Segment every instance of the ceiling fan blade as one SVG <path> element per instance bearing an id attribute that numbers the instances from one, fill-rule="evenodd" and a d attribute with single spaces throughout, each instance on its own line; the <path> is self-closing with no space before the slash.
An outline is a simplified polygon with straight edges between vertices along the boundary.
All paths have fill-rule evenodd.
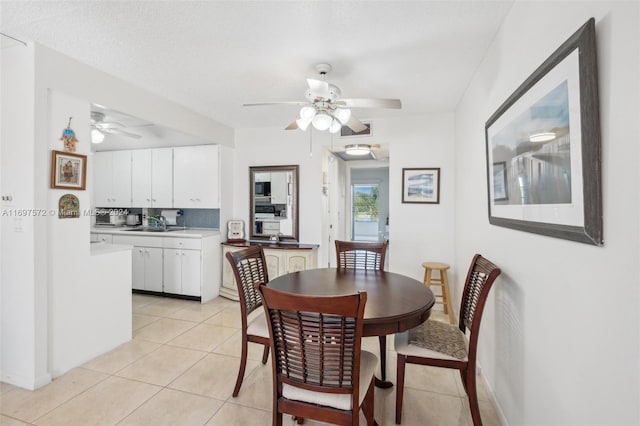
<path id="1" fill-rule="evenodd" d="M 141 135 L 136 134 L 128 132 L 123 130 L 112 128 L 105 128 L 101 130 L 107 133 L 128 137 L 136 139 L 140 139 Z"/>
<path id="2" fill-rule="evenodd" d="M 298 129 L 298 126 L 296 121 L 294 121 L 288 125 L 285 129 L 286 130 L 294 130 Z"/>
<path id="3" fill-rule="evenodd" d="M 280 101 L 276 102 L 270 102 L 250 103 L 246 103 L 242 105 L 245 106 L 259 106 L 280 105 L 294 105 L 299 106 L 310 105 L 310 103 L 309 102 L 301 101 Z"/>
<path id="4" fill-rule="evenodd" d="M 352 116 L 348 122 L 344 125 L 346 126 L 356 133 L 363 132 L 361 131 L 367 130 L 367 126 L 362 122 L 356 118 Z"/>
<path id="5" fill-rule="evenodd" d="M 118 122 L 99 122 L 101 123 L 96 123 L 95 122 L 94 127 L 101 129 L 108 129 L 121 128 L 125 127 L 124 125 Z"/>
<path id="6" fill-rule="evenodd" d="M 398 99 L 386 99 L 364 98 L 354 98 L 350 99 L 341 99 L 334 103 L 340 105 L 347 107 L 354 108 L 376 108 L 397 109 L 401 109 L 401 101 Z"/>

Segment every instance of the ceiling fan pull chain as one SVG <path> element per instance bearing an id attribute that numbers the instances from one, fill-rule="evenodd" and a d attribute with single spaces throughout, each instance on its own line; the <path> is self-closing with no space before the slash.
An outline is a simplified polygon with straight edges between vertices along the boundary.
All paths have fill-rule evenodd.
<path id="1" fill-rule="evenodd" d="M 310 157 L 311 159 L 313 155 L 312 145 L 312 141 L 313 127 L 311 127 L 310 130 L 309 135 L 310 135 L 309 139 Z"/>

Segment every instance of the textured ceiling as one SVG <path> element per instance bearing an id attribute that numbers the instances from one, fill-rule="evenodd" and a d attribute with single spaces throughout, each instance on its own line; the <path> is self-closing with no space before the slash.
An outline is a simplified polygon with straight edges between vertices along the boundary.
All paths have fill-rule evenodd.
<path id="1" fill-rule="evenodd" d="M 513 1 L 145 1 L 9 1 L 1 0 L 0 31 L 26 41 L 34 41 L 186 106 L 234 128 L 287 125 L 296 117 L 298 108 L 292 106 L 242 107 L 242 103 L 304 100 L 305 78 L 316 78 L 314 63 L 329 62 L 334 68 L 326 79 L 341 88 L 343 97 L 400 98 L 403 104 L 402 110 L 353 110 L 358 118 L 410 115 L 451 110 L 455 107 Z"/>

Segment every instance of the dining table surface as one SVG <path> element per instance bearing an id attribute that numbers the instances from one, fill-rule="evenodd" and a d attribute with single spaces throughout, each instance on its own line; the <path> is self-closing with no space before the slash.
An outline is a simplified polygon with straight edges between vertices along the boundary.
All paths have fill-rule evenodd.
<path id="1" fill-rule="evenodd" d="M 364 314 L 363 329 L 363 337 L 379 336 L 381 346 L 381 360 L 382 380 L 377 381 L 378 387 L 388 387 L 392 385 L 385 380 L 386 348 L 386 335 L 402 332 L 421 324 L 429 318 L 431 310 L 435 302 L 435 297 L 431 290 L 420 281 L 404 275 L 386 271 L 363 269 L 320 268 L 289 273 L 270 280 L 268 286 L 275 289 L 295 294 L 310 296 L 333 296 L 351 294 L 366 290 L 367 298 Z"/>

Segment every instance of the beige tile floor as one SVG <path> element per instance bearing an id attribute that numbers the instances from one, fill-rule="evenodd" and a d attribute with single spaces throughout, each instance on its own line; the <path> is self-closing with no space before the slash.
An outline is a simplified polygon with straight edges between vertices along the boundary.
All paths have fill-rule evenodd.
<path id="1" fill-rule="evenodd" d="M 239 304 L 220 297 L 204 305 L 196 302 L 133 294 L 133 340 L 58 377 L 48 385 L 32 392 L 0 382 L 0 425 L 78 426 L 91 425 L 198 425 L 215 426 L 244 425 L 267 426 L 271 424 L 271 364 L 261 365 L 261 346 L 250 344 L 249 359 L 243 385 L 238 398 L 231 397 L 239 364 L 240 342 Z M 456 371 L 407 364 L 403 425 L 472 426 L 465 394 Z M 379 425 L 394 425 L 395 393 L 393 389 L 375 389 L 376 419 Z M 479 382 L 480 401 L 484 425 L 501 425 L 489 396 Z M 388 341 L 388 376 L 394 382 L 396 357 L 391 337 Z M 365 338 L 362 346 L 375 353 L 379 350 L 377 338 Z M 285 424 L 294 424 L 289 416 L 285 416 Z M 306 421 L 311 426 L 322 423 Z M 433 317 L 442 317 L 436 311 Z"/>

